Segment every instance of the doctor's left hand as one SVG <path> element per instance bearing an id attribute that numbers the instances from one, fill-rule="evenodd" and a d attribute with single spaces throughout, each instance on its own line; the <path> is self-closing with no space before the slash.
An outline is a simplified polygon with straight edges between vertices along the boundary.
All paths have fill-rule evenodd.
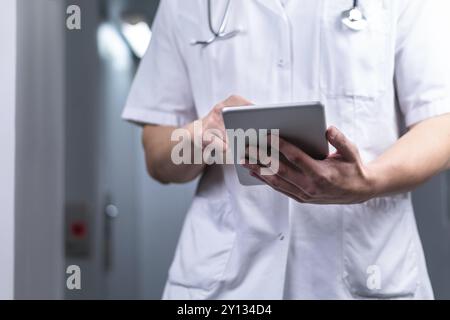
<path id="1" fill-rule="evenodd" d="M 271 175 L 261 175 L 261 165 L 241 164 L 251 172 L 249 173 L 274 189 L 301 203 L 322 204 L 351 204 L 364 202 L 374 197 L 374 191 L 372 175 L 368 167 L 364 166 L 356 146 L 345 137 L 338 129 L 332 127 L 327 130 L 327 140 L 336 148 L 337 152 L 328 156 L 325 160 L 316 160 L 312 158 L 297 147 L 279 137 L 279 159 L 264 159 L 264 163 L 271 161 L 279 161 L 278 165 L 272 166 L 279 169 Z M 256 154 L 255 150 L 251 150 L 250 154 Z"/>

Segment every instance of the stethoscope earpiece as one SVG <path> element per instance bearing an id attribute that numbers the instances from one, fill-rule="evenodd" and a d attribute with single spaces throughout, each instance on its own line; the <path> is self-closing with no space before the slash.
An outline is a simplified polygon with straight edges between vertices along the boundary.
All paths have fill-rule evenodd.
<path id="1" fill-rule="evenodd" d="M 368 25 L 368 21 L 359 7 L 359 1 L 355 0 L 352 8 L 343 12 L 342 15 L 342 23 L 350 29 L 354 31 L 361 31 L 365 29 Z"/>

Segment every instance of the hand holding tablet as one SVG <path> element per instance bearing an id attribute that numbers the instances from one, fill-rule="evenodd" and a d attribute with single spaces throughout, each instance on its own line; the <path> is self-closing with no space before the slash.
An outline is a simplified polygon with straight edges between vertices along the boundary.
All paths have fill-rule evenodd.
<path id="1" fill-rule="evenodd" d="M 277 105 L 232 107 L 223 108 L 223 118 L 227 132 L 238 132 L 245 134 L 251 131 L 255 131 L 261 133 L 270 134 L 272 130 L 279 130 L 279 136 L 299 148 L 313 158 L 319 160 L 325 159 L 329 153 L 328 142 L 326 138 L 326 131 L 327 131 L 324 108 L 322 104 L 318 102 L 300 103 Z M 245 186 L 262 185 L 261 181 L 251 176 L 248 171 L 239 164 L 241 159 L 245 157 L 245 149 L 239 148 L 237 141 L 239 138 L 236 134 L 229 136 L 229 140 L 232 140 L 234 158 L 239 181 Z M 262 136 L 258 133 L 258 142 Z M 244 137 L 248 140 L 248 136 Z"/>

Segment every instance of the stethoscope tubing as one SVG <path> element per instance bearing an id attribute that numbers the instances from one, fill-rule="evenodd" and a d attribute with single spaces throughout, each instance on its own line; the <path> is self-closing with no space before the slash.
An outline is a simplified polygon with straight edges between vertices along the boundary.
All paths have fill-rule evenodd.
<path id="1" fill-rule="evenodd" d="M 201 40 L 192 42 L 192 45 L 201 45 L 205 47 L 213 43 L 218 40 L 223 40 L 231 38 L 237 35 L 241 31 L 237 30 L 225 32 L 229 16 L 230 8 L 232 0 L 228 0 L 224 13 L 222 17 L 220 26 L 218 31 L 215 30 L 213 24 L 212 0 L 207 0 L 208 22 L 209 29 L 213 36 L 208 40 L 201 41 Z M 353 5 L 352 9 L 359 10 L 359 0 L 353 0 Z"/>
<path id="2" fill-rule="evenodd" d="M 240 31 L 236 30 L 229 32 L 225 32 L 228 21 L 231 3 L 231 0 L 228 0 L 224 13 L 222 17 L 220 26 L 218 32 L 214 28 L 212 18 L 213 14 L 212 9 L 212 0 L 207 0 L 208 21 L 209 29 L 212 34 L 212 38 L 208 40 L 202 41 L 196 41 L 191 44 L 196 45 L 201 45 L 205 47 L 209 45 L 218 40 L 225 40 L 233 37 L 237 35 Z"/>

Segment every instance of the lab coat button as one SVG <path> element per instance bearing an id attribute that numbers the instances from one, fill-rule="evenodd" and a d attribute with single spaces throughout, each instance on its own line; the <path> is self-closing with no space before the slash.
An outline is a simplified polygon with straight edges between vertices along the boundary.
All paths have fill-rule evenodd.
<path id="1" fill-rule="evenodd" d="M 279 68 L 280 66 L 281 68 L 285 66 L 285 60 L 283 59 L 279 59 L 278 64 Z"/>
<path id="2" fill-rule="evenodd" d="M 281 241 L 283 241 L 285 239 L 285 235 L 284 237 L 283 233 L 281 233 L 278 235 L 278 239 Z"/>

